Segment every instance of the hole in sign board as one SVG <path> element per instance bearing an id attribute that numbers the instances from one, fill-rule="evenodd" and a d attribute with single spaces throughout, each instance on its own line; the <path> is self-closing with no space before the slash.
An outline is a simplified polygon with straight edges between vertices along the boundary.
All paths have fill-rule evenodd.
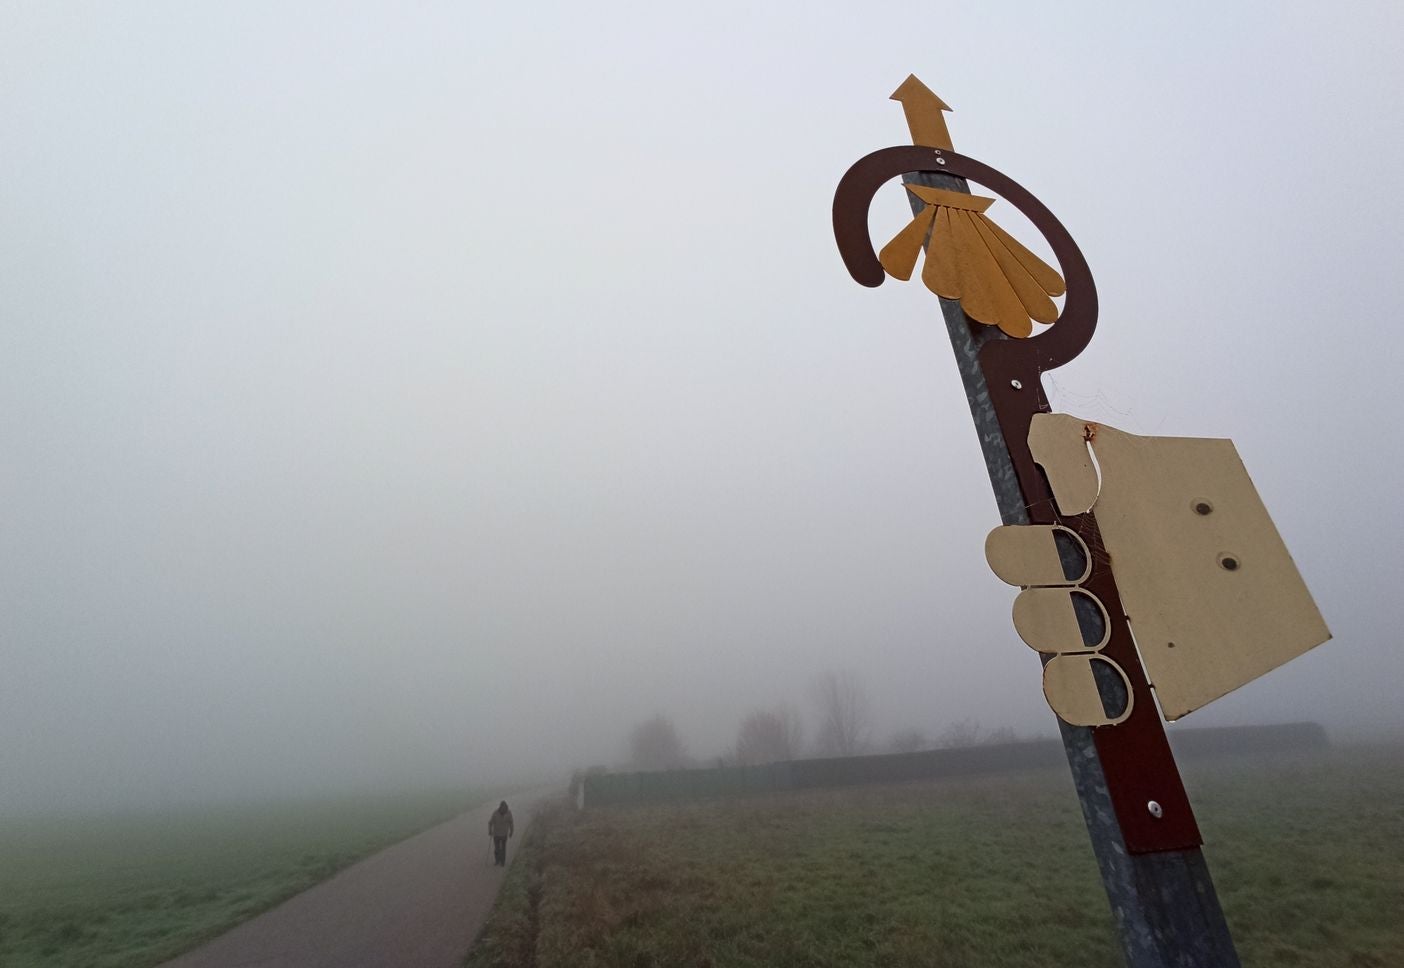
<path id="1" fill-rule="evenodd" d="M 1065 579 L 1072 584 L 1081 584 L 1090 576 L 1091 570 L 1090 554 L 1086 544 L 1077 533 L 1064 526 L 1055 526 L 1053 536 L 1064 572 Z"/>
<path id="2" fill-rule="evenodd" d="M 1081 537 L 1062 525 L 1012 525 L 995 528 L 986 538 L 985 551 L 987 562 L 997 577 L 1009 584 L 1023 587 L 1073 585 L 1084 581 L 1090 574 L 1090 554 Z"/>
<path id="3" fill-rule="evenodd" d="M 1104 605 L 1089 592 L 1079 588 L 1026 588 L 1016 597 L 1013 607 L 1013 623 L 1022 640 L 1033 649 L 1042 653 L 1078 653 L 1100 650 L 1108 643 L 1110 624 Z"/>
<path id="4" fill-rule="evenodd" d="M 1069 725 L 1090 727 L 1116 725 L 1129 717 L 1133 704 L 1129 680 L 1121 667 L 1111 660 L 1099 655 L 1084 654 L 1080 655 L 1056 655 L 1045 664 L 1043 676 L 1045 697 L 1055 713 Z M 1099 670 L 1102 674 L 1111 673 L 1120 678 L 1125 691 L 1125 704 L 1120 710 L 1108 710 L 1097 681 Z"/>

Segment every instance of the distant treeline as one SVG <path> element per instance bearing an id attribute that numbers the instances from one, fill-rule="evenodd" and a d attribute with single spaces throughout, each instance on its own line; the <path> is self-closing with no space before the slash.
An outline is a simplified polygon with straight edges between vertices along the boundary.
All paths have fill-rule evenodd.
<path id="1" fill-rule="evenodd" d="M 961 777 L 1058 767 L 1067 763 L 1061 741 L 1049 739 L 891 754 L 791 760 L 759 765 L 617 773 L 591 771 L 576 780 L 583 786 L 583 804 L 588 807 L 660 801 L 697 799 L 854 785 L 892 783 L 948 777 Z M 1176 754 L 1187 757 L 1305 751 L 1327 747 L 1326 730 L 1314 722 L 1262 726 L 1177 729 L 1169 733 Z"/>

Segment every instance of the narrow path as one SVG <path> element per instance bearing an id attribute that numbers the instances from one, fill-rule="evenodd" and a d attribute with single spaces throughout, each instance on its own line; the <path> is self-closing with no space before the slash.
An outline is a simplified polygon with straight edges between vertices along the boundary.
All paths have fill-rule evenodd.
<path id="1" fill-rule="evenodd" d="M 458 968 L 497 896 L 506 869 L 495 867 L 486 825 L 496 802 L 471 811 L 358 862 L 333 877 L 233 929 L 205 945 L 166 963 L 160 968 Z M 537 803 L 556 791 L 542 790 L 509 799 L 517 827 L 507 855 L 510 864 Z"/>

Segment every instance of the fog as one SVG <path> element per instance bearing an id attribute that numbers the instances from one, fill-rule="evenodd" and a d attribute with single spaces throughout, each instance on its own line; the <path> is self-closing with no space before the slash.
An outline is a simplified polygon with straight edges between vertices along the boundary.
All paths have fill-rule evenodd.
<path id="1" fill-rule="evenodd" d="M 1185 726 L 1315 719 L 1340 736 L 1404 730 L 1397 584 L 1403 579 L 1397 405 L 1404 124 L 1398 51 L 1404 8 L 1395 3 L 1320 4 L 796 5 L 158 4 L 0 6 L 0 582 L 0 810 L 68 808 L 559 776 L 574 767 L 622 761 L 629 726 L 662 711 L 700 758 L 723 752 L 747 710 L 788 702 L 812 723 L 811 684 L 828 669 L 860 677 L 872 703 L 872 738 L 970 720 L 1032 736 L 1054 733 L 1034 658 L 1010 625 L 1011 592 L 983 564 L 983 537 L 999 521 L 935 299 L 917 283 L 862 289 L 844 272 L 829 231 L 831 192 L 849 163 L 908 137 L 892 88 L 914 71 L 948 102 L 955 149 L 997 166 L 1038 194 L 1078 238 L 1099 283 L 1102 323 L 1089 351 L 1046 381 L 1055 406 L 1135 433 L 1233 437 L 1336 639 L 1183 721 Z M 902 192 L 885 188 L 872 221 L 879 244 L 906 222 Z"/>

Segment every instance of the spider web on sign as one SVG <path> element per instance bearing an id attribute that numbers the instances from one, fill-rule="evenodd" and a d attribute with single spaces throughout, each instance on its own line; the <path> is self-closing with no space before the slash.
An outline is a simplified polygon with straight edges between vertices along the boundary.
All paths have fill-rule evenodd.
<path id="1" fill-rule="evenodd" d="M 1158 436 L 1167 416 L 1163 414 L 1154 428 L 1149 428 L 1138 418 L 1135 406 L 1120 407 L 1100 388 L 1090 394 L 1077 392 L 1060 383 L 1052 372 L 1045 372 L 1043 376 L 1049 403 L 1054 412 L 1069 413 L 1097 423 L 1105 423 L 1119 427 L 1129 427 L 1139 436 Z"/>

